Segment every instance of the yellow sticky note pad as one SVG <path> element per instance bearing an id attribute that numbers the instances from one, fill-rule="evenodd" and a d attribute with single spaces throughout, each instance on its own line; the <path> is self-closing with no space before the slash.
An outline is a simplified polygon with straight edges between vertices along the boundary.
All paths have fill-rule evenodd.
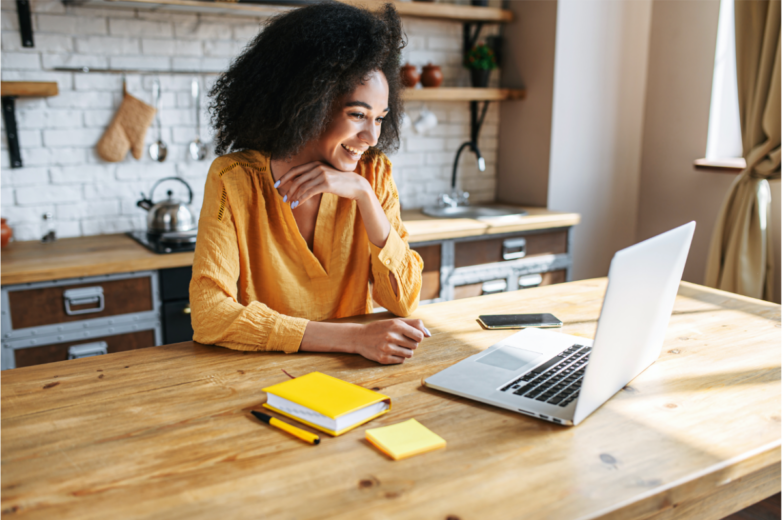
<path id="1" fill-rule="evenodd" d="M 395 460 L 399 460 L 422 453 L 445 447 L 447 442 L 414 419 L 388 426 L 366 430 L 366 439 L 381 451 Z"/>

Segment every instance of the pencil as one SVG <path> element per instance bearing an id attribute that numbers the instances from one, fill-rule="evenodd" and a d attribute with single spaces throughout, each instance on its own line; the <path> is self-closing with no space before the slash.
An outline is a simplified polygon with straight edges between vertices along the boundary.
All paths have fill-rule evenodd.
<path id="1" fill-rule="evenodd" d="M 264 422 L 289 433 L 306 442 L 316 445 L 320 444 L 320 438 L 316 435 L 282 421 L 271 416 L 257 411 L 251 411 L 252 414 L 258 419 Z"/>

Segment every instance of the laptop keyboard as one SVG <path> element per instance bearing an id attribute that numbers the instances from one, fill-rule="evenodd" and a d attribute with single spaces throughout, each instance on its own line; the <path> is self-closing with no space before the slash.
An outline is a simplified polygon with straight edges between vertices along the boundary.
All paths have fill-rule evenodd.
<path id="1" fill-rule="evenodd" d="M 569 404 L 578 397 L 591 347 L 580 345 L 573 345 L 534 370 L 527 373 L 503 387 L 501 391 L 512 391 L 513 394 L 564 407 Z"/>

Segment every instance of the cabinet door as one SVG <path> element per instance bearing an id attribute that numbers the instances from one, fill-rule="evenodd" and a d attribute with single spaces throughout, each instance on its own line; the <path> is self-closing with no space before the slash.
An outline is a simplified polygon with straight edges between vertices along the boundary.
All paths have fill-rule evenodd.
<path id="1" fill-rule="evenodd" d="M 419 300 L 423 301 L 438 298 L 440 294 L 440 277 L 441 255 L 441 246 L 438 244 L 418 247 L 414 244 L 410 247 L 420 255 L 424 263 L 424 267 L 422 275 L 422 286 Z"/>
<path id="2" fill-rule="evenodd" d="M 155 345 L 155 337 L 154 330 L 144 330 L 131 333 L 91 338 L 80 341 L 43 345 L 35 347 L 18 349 L 14 351 L 16 368 L 68 360 L 68 347 L 101 341 L 106 342 L 108 346 L 108 353 L 151 347 Z"/>
<path id="3" fill-rule="evenodd" d="M 190 307 L 189 300 L 176 300 L 178 301 L 164 302 L 162 307 L 163 317 L 163 328 L 164 344 L 168 344 L 188 341 L 192 341 L 193 335 L 193 330 L 191 322 Z"/>

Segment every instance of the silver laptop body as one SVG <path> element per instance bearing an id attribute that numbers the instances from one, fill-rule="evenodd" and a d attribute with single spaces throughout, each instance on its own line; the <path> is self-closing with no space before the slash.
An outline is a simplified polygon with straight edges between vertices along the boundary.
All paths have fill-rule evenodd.
<path id="1" fill-rule="evenodd" d="M 533 328 L 525 329 L 474 355 L 426 379 L 425 386 L 564 425 L 577 425 L 656 360 L 659 356 L 695 228 L 695 221 L 617 252 L 612 260 L 608 276 L 609 281 L 594 340 Z"/>

